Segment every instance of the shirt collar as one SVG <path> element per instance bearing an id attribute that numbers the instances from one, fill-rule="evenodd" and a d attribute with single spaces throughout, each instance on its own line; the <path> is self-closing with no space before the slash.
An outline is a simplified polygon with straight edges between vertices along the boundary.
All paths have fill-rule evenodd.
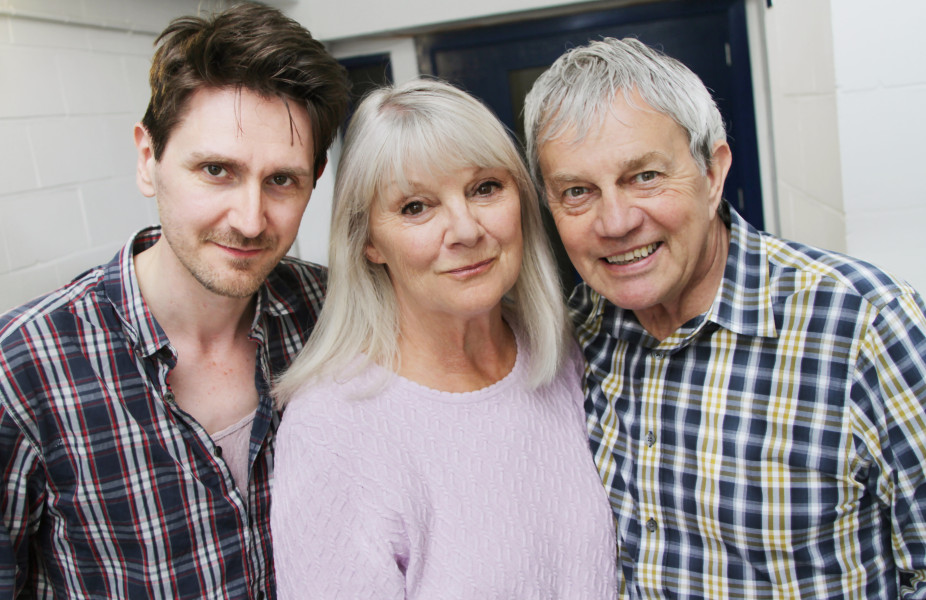
<path id="1" fill-rule="evenodd" d="M 774 337 L 778 335 L 773 312 L 766 243 L 762 235 L 731 208 L 730 243 L 724 274 L 720 287 L 708 312 L 692 319 L 664 341 L 665 345 L 683 345 L 709 323 L 714 323 L 735 333 L 760 337 Z M 647 347 L 660 345 L 638 322 L 631 312 L 618 308 L 583 282 L 574 291 L 569 303 L 575 319 L 589 323 L 598 319 L 602 326 L 614 336 Z"/>
<path id="2" fill-rule="evenodd" d="M 128 336 L 142 356 L 151 356 L 162 350 L 169 351 L 169 340 L 149 309 L 140 291 L 135 270 L 134 256 L 154 245 L 161 238 L 161 227 L 155 226 L 142 229 L 132 236 L 117 256 L 105 266 L 104 284 L 107 296 L 124 324 Z M 262 322 L 263 315 L 277 318 L 294 313 L 299 296 L 291 287 L 293 283 L 281 276 L 278 269 L 274 269 L 257 292 L 255 316 L 251 326 L 251 337 L 261 341 L 264 337 Z"/>
<path id="3" fill-rule="evenodd" d="M 730 244 L 722 283 L 711 307 L 706 315 L 706 319 L 736 333 L 761 337 L 774 337 L 778 335 L 773 311 L 766 243 L 763 235 L 742 218 L 735 210 L 731 208 Z"/>
<path id="4" fill-rule="evenodd" d="M 124 325 L 126 333 L 141 356 L 150 356 L 168 346 L 167 336 L 155 320 L 141 294 L 135 272 L 134 256 L 155 244 L 161 235 L 160 227 L 149 227 L 139 231 L 133 235 L 119 253 L 104 268 L 104 285 L 107 298 L 111 302 Z"/>

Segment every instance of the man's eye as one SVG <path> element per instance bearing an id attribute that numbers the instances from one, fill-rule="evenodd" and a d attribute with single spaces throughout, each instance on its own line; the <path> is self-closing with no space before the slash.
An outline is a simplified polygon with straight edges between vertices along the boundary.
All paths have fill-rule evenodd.
<path id="1" fill-rule="evenodd" d="M 292 184 L 293 182 L 292 178 L 286 175 L 278 174 L 280 175 L 275 175 L 270 179 L 274 185 L 280 186 L 284 186 Z"/>
<path id="2" fill-rule="evenodd" d="M 654 171 L 645 171 L 635 176 L 635 178 L 638 182 L 643 183 L 649 182 L 654 180 L 658 177 L 658 173 Z"/>
<path id="3" fill-rule="evenodd" d="M 215 177 L 219 177 L 223 176 L 226 172 L 225 168 L 219 165 L 213 164 L 205 165 L 204 169 L 209 175 Z"/>
<path id="4" fill-rule="evenodd" d="M 563 194 L 565 198 L 570 199 L 578 198 L 584 195 L 588 191 L 586 187 L 574 186 L 576 187 L 571 187 L 565 190 L 564 194 Z"/>
<path id="5" fill-rule="evenodd" d="M 412 216 L 420 214 L 424 209 L 424 204 L 420 201 L 411 201 L 404 205 L 401 209 L 401 213 L 405 215 L 410 215 Z"/>

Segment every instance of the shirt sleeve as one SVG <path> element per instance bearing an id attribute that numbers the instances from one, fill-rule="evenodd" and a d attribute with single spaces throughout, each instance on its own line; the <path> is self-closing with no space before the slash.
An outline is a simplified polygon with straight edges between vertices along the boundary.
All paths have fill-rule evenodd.
<path id="1" fill-rule="evenodd" d="M 901 598 L 926 598 L 926 309 L 920 296 L 916 294 L 899 295 L 880 310 L 862 339 L 855 382 L 851 388 L 859 424 L 853 432 L 862 442 L 869 457 L 871 466 L 878 473 L 877 492 L 880 502 L 889 509 L 894 560 L 899 573 L 900 594 Z"/>
<path id="2" fill-rule="evenodd" d="M 295 414 L 286 414 L 277 441 L 271 515 L 271 523 L 278 596 L 282 600 L 305 598 L 327 599 L 332 598 L 405 598 L 405 568 L 407 557 L 400 520 L 391 515 L 379 499 L 384 491 L 372 476 L 377 467 L 363 459 L 361 441 L 354 442 L 350 428 L 318 419 L 301 419 Z"/>
<path id="3" fill-rule="evenodd" d="M 41 509 L 44 502 L 41 463 L 37 453 L 10 416 L 4 399 L 0 397 L 0 466 L 3 474 L 2 487 L 0 491 L 0 516 L 2 523 L 0 530 L 0 598 L 14 598 L 29 587 L 32 557 L 30 550 L 33 544 L 29 537 L 36 531 Z"/>

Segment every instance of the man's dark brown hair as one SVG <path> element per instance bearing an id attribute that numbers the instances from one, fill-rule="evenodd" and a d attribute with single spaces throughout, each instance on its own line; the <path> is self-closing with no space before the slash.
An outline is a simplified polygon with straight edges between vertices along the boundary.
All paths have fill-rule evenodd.
<path id="1" fill-rule="evenodd" d="M 285 103 L 296 102 L 307 109 L 312 124 L 315 148 L 314 166 L 316 174 L 326 159 L 326 153 L 345 114 L 349 89 L 346 71 L 306 29 L 274 8 L 252 3 L 238 4 L 209 18 L 183 17 L 173 20 L 154 43 L 158 45 L 150 72 L 151 98 L 142 123 L 151 138 L 154 158 L 159 160 L 173 130 L 183 117 L 191 94 L 201 88 L 243 88 L 267 97 L 280 97 Z"/>

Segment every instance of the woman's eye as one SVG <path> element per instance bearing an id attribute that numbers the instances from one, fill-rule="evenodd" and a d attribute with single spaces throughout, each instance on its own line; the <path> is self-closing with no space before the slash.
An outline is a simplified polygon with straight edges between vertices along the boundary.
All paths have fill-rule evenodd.
<path id="1" fill-rule="evenodd" d="M 424 209 L 424 204 L 420 201 L 411 201 L 404 205 L 401 209 L 401 213 L 405 215 L 410 215 L 412 216 L 420 214 Z"/>
<path id="2" fill-rule="evenodd" d="M 502 188 L 498 182 L 494 181 L 486 181 L 478 185 L 475 190 L 476 195 L 483 196 L 487 196 Z"/>

